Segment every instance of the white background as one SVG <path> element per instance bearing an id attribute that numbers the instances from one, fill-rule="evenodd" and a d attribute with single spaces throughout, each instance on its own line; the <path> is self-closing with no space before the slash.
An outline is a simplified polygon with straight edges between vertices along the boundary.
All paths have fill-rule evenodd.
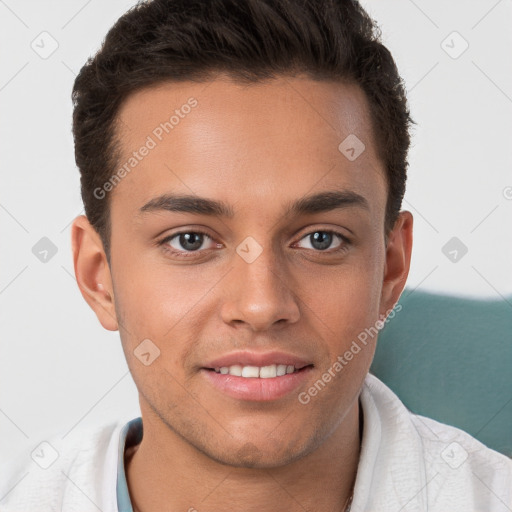
<path id="1" fill-rule="evenodd" d="M 47 433 L 58 431 L 64 434 L 77 426 L 138 416 L 137 393 L 124 360 L 118 333 L 104 331 L 80 294 L 74 278 L 70 247 L 70 222 L 83 212 L 71 132 L 71 89 L 76 73 L 100 44 L 111 24 L 135 2 L 118 0 L 26 1 L 0 0 L 0 42 L 2 49 L 0 75 L 0 169 L 2 182 L 0 200 L 1 245 L 0 288 L 0 458 L 9 457 L 24 448 L 26 456 Z M 414 131 L 407 192 L 403 206 L 415 216 L 415 241 L 408 288 L 502 300 L 512 294 L 512 77 L 510 53 L 512 46 L 512 4 L 510 0 L 455 1 L 367 0 L 362 3 L 382 27 L 384 41 L 393 54 L 407 86 L 412 116 L 418 124 Z M 30 46 L 46 30 L 58 44 L 57 50 L 44 60 Z M 31 249 L 42 237 L 49 237 L 59 252 L 46 263 L 38 261 Z M 468 247 L 468 253 L 455 264 L 444 255 L 441 249 L 454 235 Z M 457 31 L 470 47 L 456 59 L 446 53 L 442 45 L 457 53 L 465 42 L 452 32 Z"/>

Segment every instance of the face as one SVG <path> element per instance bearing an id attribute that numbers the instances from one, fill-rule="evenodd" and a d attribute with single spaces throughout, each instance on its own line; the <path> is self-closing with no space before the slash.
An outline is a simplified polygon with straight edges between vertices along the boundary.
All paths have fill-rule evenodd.
<path id="1" fill-rule="evenodd" d="M 404 287 L 409 265 L 412 226 L 410 212 L 403 212 L 386 246 L 384 232 L 387 186 L 383 164 L 378 158 L 365 95 L 356 85 L 312 81 L 301 77 L 279 79 L 261 84 L 241 85 L 221 76 L 207 83 L 171 83 L 145 89 L 129 97 L 120 110 L 118 135 L 122 150 L 117 181 L 104 189 L 111 193 L 111 267 L 107 265 L 97 235 L 83 217 L 76 219 L 73 229 L 75 269 L 81 290 L 105 328 L 119 330 L 127 362 L 139 391 L 146 434 L 170 431 L 216 461 L 237 466 L 272 467 L 298 459 L 320 447 L 336 431 L 354 405 L 374 354 L 376 336 L 362 336 L 390 311 Z"/>

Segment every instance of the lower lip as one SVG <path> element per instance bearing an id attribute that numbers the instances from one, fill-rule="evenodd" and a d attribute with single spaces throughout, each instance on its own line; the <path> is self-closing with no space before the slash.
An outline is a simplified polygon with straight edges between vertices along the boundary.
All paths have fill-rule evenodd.
<path id="1" fill-rule="evenodd" d="M 295 390 L 304 382 L 313 367 L 309 366 L 296 372 L 282 376 L 270 378 L 248 378 L 235 376 L 227 374 L 223 374 L 204 368 L 200 370 L 214 387 L 229 396 L 237 399 L 253 401 L 269 401 L 278 399 L 285 396 Z"/>

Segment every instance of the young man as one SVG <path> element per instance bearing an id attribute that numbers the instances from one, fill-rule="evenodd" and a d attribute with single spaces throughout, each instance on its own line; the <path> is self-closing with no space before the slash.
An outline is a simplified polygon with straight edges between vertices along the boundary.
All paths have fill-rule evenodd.
<path id="1" fill-rule="evenodd" d="M 141 418 L 80 432 L 56 447 L 60 458 L 46 470 L 13 476 L 3 484 L 1 510 L 14 511 L 269 511 L 469 511 L 504 512 L 512 510 L 512 462 L 458 429 L 410 413 L 391 390 L 369 373 L 376 339 L 359 345 L 355 341 L 366 328 L 380 328 L 400 297 L 408 275 L 412 245 L 412 214 L 400 209 L 405 188 L 410 119 L 403 86 L 391 56 L 369 17 L 354 0 L 230 0 L 202 1 L 156 0 L 135 6 L 113 26 L 98 54 L 83 67 L 74 85 L 74 137 L 86 216 L 77 217 L 71 229 L 75 271 L 79 289 L 105 329 L 119 331 L 125 355 L 139 392 Z M 447 464 L 441 454 L 448 449 L 458 464 Z"/>

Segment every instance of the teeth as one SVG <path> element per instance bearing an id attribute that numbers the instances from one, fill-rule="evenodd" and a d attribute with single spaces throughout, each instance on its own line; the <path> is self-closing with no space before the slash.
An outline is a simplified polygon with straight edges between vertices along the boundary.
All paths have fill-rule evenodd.
<path id="1" fill-rule="evenodd" d="M 215 367 L 215 373 L 227 374 L 235 376 L 239 376 L 249 378 L 271 378 L 293 373 L 296 371 L 294 365 L 274 364 L 262 367 L 254 366 L 248 366 L 234 365 L 227 367 Z"/>
<path id="2" fill-rule="evenodd" d="M 262 367 L 259 370 L 259 377 L 262 378 L 272 378 L 277 376 L 277 367 L 274 363 L 273 365 Z"/>
<path id="3" fill-rule="evenodd" d="M 242 370 L 242 377 L 252 377 L 254 378 L 259 377 L 259 371 L 260 371 L 259 367 L 253 366 L 244 366 Z"/>
<path id="4" fill-rule="evenodd" d="M 227 369 L 229 374 L 231 375 L 238 376 L 242 376 L 242 366 L 238 365 L 234 365 L 230 367 L 224 367 L 222 368 Z"/>

